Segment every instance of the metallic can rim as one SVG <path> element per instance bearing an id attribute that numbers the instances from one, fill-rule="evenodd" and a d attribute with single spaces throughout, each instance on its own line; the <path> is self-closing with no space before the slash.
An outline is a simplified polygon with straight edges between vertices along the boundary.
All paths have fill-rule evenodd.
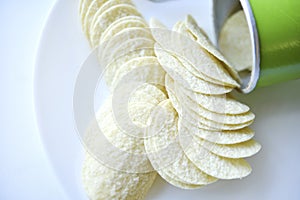
<path id="1" fill-rule="evenodd" d="M 224 15 L 224 13 L 217 13 L 219 12 L 225 8 L 225 9 L 229 9 L 230 8 L 224 4 L 229 3 L 229 4 L 236 3 L 240 2 L 241 5 L 246 17 L 251 38 L 252 53 L 253 57 L 252 62 L 252 70 L 249 79 L 246 80 L 248 81 L 243 81 L 242 85 L 241 86 L 240 91 L 244 93 L 249 93 L 254 90 L 258 81 L 260 73 L 260 48 L 259 37 L 258 33 L 255 19 L 249 0 L 233 0 L 229 1 L 221 0 L 213 0 L 213 25 L 215 37 L 215 38 L 218 43 L 219 32 L 220 34 L 221 27 L 225 21 L 229 16 Z"/>

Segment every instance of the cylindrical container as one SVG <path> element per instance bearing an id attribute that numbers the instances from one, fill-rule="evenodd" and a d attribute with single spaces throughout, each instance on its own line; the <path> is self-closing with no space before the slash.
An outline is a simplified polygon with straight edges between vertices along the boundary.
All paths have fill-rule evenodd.
<path id="1" fill-rule="evenodd" d="M 215 34 L 217 39 L 219 38 L 219 34 L 224 23 L 232 14 L 241 9 L 244 11 L 248 25 L 251 38 L 253 59 L 252 62 L 252 72 L 243 81 L 241 91 L 245 93 L 249 93 L 256 87 L 266 86 L 294 79 L 300 78 L 300 0 L 213 0 L 213 14 Z"/>

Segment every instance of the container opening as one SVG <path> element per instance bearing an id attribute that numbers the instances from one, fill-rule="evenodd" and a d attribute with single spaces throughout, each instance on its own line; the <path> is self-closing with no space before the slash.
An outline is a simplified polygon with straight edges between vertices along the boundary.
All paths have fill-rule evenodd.
<path id="1" fill-rule="evenodd" d="M 221 0 L 223 1 L 213 0 L 213 9 L 215 36 L 218 48 L 233 65 L 239 73 L 242 81 L 240 92 L 249 93 L 254 89 L 259 76 L 259 45 L 255 22 L 249 2 L 246 0 Z"/>

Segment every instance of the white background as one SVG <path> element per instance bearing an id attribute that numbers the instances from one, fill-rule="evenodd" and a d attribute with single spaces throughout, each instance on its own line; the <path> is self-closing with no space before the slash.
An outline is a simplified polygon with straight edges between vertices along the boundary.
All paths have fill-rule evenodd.
<path id="1" fill-rule="evenodd" d="M 47 16 L 55 0 L 1 0 L 0 5 L 0 114 L 0 131 L 1 135 L 0 144 L 0 200 L 17 200 L 21 199 L 40 200 L 62 200 L 67 199 L 51 168 L 44 151 L 37 128 L 34 110 L 33 85 L 34 62 L 40 35 Z M 252 159 L 255 172 L 245 181 L 240 182 L 234 181 L 227 183 L 221 182 L 201 191 L 194 191 L 195 198 L 200 198 L 199 194 L 213 197 L 219 199 L 220 197 L 230 199 L 233 188 L 237 185 L 244 185 L 244 191 L 255 191 L 252 196 L 261 196 L 255 199 L 299 199 L 300 194 L 299 189 L 300 180 L 299 165 L 299 155 L 300 149 L 299 141 L 300 85 L 300 80 L 264 89 L 260 89 L 248 96 L 243 97 L 257 115 L 254 127 L 257 132 L 257 138 L 261 143 L 263 148 L 259 154 Z M 154 189 L 149 192 L 153 194 L 160 188 L 160 196 L 172 194 L 176 195 L 180 198 L 184 198 L 189 191 L 176 190 L 171 186 L 159 188 L 162 184 L 156 184 Z M 176 19 L 169 19 L 165 17 L 164 21 L 171 21 Z M 169 12 L 167 16 L 173 16 Z M 252 195 L 247 197 L 251 199 Z"/>
<path id="2" fill-rule="evenodd" d="M 0 200 L 16 200 L 20 199 L 41 200 L 62 200 L 67 199 L 64 195 L 62 188 L 56 178 L 47 159 L 39 137 L 34 111 L 33 92 L 33 84 L 34 62 L 39 39 L 44 23 L 49 12 L 55 1 L 53 0 L 5 0 L 0 1 L 0 104 L 0 131 L 1 135 L 0 144 Z"/>

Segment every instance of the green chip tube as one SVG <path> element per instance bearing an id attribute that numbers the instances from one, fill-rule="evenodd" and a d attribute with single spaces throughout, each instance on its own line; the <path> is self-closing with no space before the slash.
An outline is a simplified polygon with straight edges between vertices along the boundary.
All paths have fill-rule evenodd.
<path id="1" fill-rule="evenodd" d="M 249 93 L 257 87 L 261 87 L 300 78 L 300 0 L 213 0 L 213 15 L 215 35 L 217 39 L 224 23 L 232 14 L 241 9 L 244 11 L 247 21 L 251 37 L 253 58 L 252 64 L 253 62 L 252 70 L 247 79 L 244 79 L 241 91 L 245 93 Z"/>

